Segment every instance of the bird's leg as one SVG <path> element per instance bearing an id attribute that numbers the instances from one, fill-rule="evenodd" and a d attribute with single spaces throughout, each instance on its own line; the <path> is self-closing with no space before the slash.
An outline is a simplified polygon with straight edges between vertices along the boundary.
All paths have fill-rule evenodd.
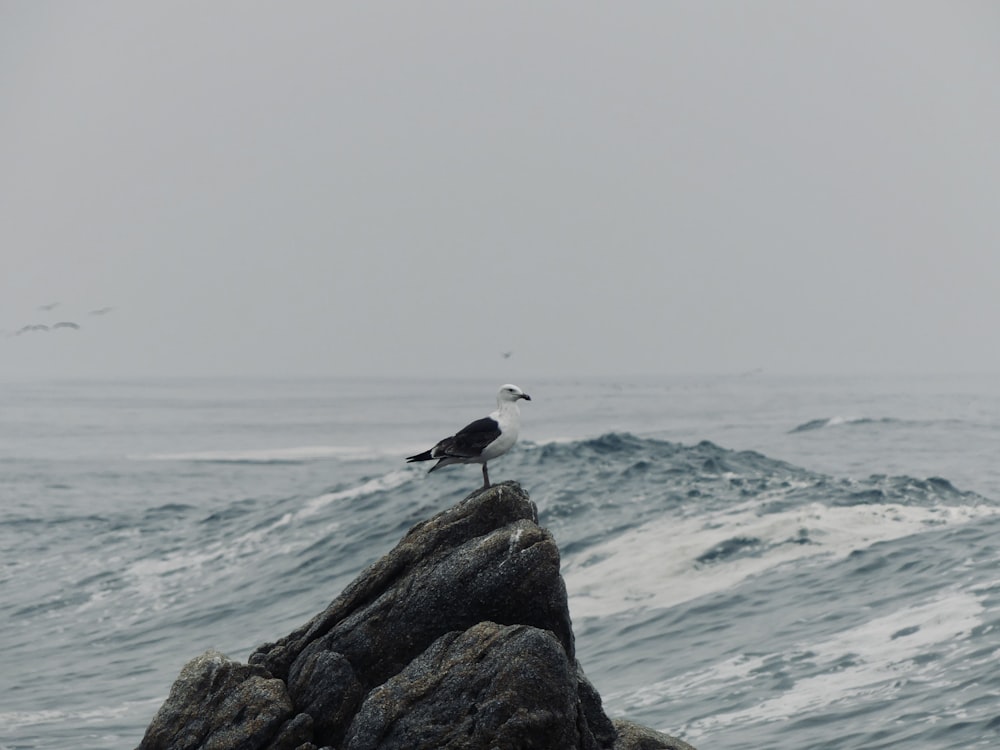
<path id="1" fill-rule="evenodd" d="M 487 465 L 484 461 L 483 466 L 483 472 L 484 484 L 483 489 L 489 488 L 491 486 L 490 483 L 487 470 Z"/>

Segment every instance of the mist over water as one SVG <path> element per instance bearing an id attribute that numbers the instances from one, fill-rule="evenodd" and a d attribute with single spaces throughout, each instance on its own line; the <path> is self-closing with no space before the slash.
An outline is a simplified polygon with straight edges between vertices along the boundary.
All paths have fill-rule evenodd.
<path id="1" fill-rule="evenodd" d="M 1000 585 L 996 578 L 1000 478 L 1000 389 L 988 378 L 792 379 L 753 377 L 518 381 L 534 398 L 522 406 L 522 443 L 489 467 L 493 481 L 516 479 L 527 489 L 560 547 L 580 661 L 613 715 L 624 715 L 709 748 L 995 747 L 1000 729 L 994 654 L 1000 649 Z M 461 499 L 480 484 L 479 467 L 449 467 L 430 476 L 402 459 L 493 408 L 493 381 L 161 380 L 5 383 L 0 398 L 0 615 L 9 625 L 0 637 L 6 665 L 0 676 L 0 748 L 134 747 L 183 663 L 211 647 L 243 660 L 257 644 L 280 637 L 326 606 L 359 571 L 390 549 L 411 525 Z"/>

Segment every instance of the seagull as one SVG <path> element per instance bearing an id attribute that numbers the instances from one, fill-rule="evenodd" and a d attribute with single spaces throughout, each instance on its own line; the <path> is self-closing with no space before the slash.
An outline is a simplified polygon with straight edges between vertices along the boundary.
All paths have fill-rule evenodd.
<path id="1" fill-rule="evenodd" d="M 95 316 L 108 314 L 115 308 L 111 307 L 106 307 L 108 306 L 96 309 L 89 312 L 90 315 L 95 315 Z"/>
<path id="2" fill-rule="evenodd" d="M 39 311 L 50 311 L 54 309 L 59 306 L 60 302 L 54 302 L 38 306 L 37 309 Z"/>
<path id="3" fill-rule="evenodd" d="M 51 328 L 49 326 L 42 324 L 33 324 L 29 325 L 25 325 L 13 335 L 19 336 L 25 333 L 33 332 L 38 331 L 48 332 Z"/>
<path id="4" fill-rule="evenodd" d="M 452 436 L 443 439 L 428 451 L 408 457 L 407 462 L 438 460 L 428 473 L 444 466 L 456 464 L 481 463 L 485 489 L 491 486 L 488 475 L 487 462 L 506 453 L 517 441 L 520 424 L 520 413 L 516 401 L 532 399 L 516 385 L 506 384 L 499 389 L 497 396 L 498 408 L 488 416 L 472 422 Z"/>
<path id="5" fill-rule="evenodd" d="M 70 321 L 62 321 L 57 323 L 52 326 L 53 330 L 61 328 L 66 328 L 78 330 L 82 327 L 78 324 Z"/>

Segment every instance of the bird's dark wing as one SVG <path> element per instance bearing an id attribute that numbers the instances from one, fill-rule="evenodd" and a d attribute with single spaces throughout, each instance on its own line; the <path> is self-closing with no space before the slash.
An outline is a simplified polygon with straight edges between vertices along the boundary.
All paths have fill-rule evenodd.
<path id="1" fill-rule="evenodd" d="M 432 451 L 435 457 L 475 458 L 479 456 L 484 448 L 498 438 L 501 433 L 498 422 L 490 417 L 484 417 L 469 424 L 453 436 L 441 441 Z"/>

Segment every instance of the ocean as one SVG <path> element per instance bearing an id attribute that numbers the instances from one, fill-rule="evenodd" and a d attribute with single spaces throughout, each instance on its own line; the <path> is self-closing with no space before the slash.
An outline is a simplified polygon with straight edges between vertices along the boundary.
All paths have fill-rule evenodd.
<path id="1" fill-rule="evenodd" d="M 491 479 L 520 481 L 560 546 L 579 659 L 608 711 L 683 738 L 702 750 L 939 749 L 1000 747 L 1000 377 L 782 377 L 756 372 L 730 377 L 512 379 L 534 399 L 523 403 L 521 442 L 489 467 Z M 335 379 L 50 381 L 0 382 L 0 748 L 134 748 L 184 663 L 212 647 L 244 662 L 256 645 L 281 637 L 324 608 L 358 572 L 389 550 L 410 526 L 458 501 L 482 483 L 478 466 L 453 466 L 431 474 L 402 460 L 494 408 L 498 380 Z"/>

